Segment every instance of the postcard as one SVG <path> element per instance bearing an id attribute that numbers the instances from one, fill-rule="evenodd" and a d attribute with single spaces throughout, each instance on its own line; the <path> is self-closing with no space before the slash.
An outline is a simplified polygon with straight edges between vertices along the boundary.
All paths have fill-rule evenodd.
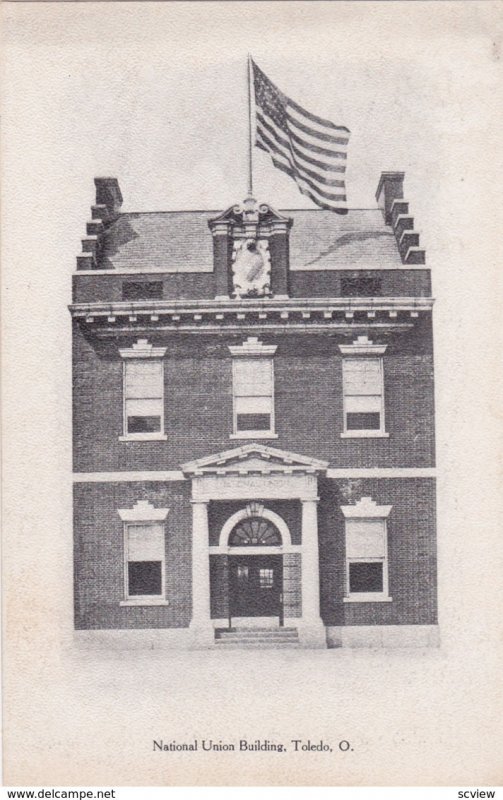
<path id="1" fill-rule="evenodd" d="M 500 380 L 498 238 L 501 68 L 501 8 L 498 3 L 198 2 L 4 3 L 3 204 L 4 782 L 11 786 L 484 786 L 501 784 L 501 623 L 497 454 Z"/>

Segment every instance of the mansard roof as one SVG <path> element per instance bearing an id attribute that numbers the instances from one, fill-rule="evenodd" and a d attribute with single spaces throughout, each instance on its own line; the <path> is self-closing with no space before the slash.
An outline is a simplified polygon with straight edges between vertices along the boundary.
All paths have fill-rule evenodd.
<path id="1" fill-rule="evenodd" d="M 102 235 L 98 265 L 100 269 L 178 272 L 213 272 L 213 241 L 207 222 L 222 214 L 221 210 L 214 211 L 183 211 L 120 213 Z M 295 270 L 328 270 L 346 267 L 377 269 L 399 268 L 402 263 L 393 228 L 385 223 L 381 209 L 353 209 L 343 216 L 321 209 L 281 210 L 281 215 L 293 219 L 293 225 L 290 231 L 290 269 Z"/>

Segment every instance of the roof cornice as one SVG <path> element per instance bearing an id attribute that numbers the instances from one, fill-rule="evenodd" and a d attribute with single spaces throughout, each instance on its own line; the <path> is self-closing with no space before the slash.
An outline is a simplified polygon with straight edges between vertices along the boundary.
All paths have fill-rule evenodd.
<path id="1" fill-rule="evenodd" d="M 69 306 L 72 317 L 97 335 L 112 336 L 120 332 L 146 337 L 157 331 L 204 333 L 232 331 L 255 335 L 269 331 L 291 333 L 332 332 L 350 336 L 397 332 L 411 329 L 419 317 L 431 313 L 434 299 L 427 297 L 399 298 L 393 297 L 365 298 L 339 298 L 285 299 L 253 299 L 241 301 L 227 299 L 189 300 L 160 300 L 106 303 L 76 303 Z"/>

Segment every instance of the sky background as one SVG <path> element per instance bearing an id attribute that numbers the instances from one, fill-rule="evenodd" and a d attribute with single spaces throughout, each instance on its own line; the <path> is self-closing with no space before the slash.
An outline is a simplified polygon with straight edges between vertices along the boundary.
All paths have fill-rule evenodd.
<path id="1" fill-rule="evenodd" d="M 288 13 L 285 3 L 204 3 L 148 3 L 139 16 L 136 3 L 76 5 L 47 3 L 35 13 L 29 3 L 7 8 L 5 35 L 8 41 L 7 88 L 12 100 L 6 111 L 15 114 L 25 147 L 43 159 L 38 175 L 42 181 L 48 164 L 59 171 L 59 185 L 42 186 L 41 198 L 64 189 L 84 201 L 91 194 L 93 175 L 117 175 L 124 192 L 124 210 L 220 209 L 242 199 L 246 191 L 247 147 L 247 106 L 246 61 L 248 51 L 282 91 L 312 112 L 351 128 L 347 181 L 349 207 L 371 207 L 381 170 L 405 170 L 411 192 L 424 185 L 425 174 L 433 183 L 440 153 L 455 124 L 472 140 L 487 130 L 487 109 L 468 119 L 456 91 L 469 92 L 482 81 L 484 90 L 494 77 L 485 69 L 490 21 L 476 2 L 459 14 L 459 3 L 444 3 L 430 16 L 417 4 L 288 3 Z M 257 198 L 278 207 L 311 207 L 311 201 L 303 197 L 289 178 L 273 168 L 267 155 L 254 148 L 254 173 Z M 449 30 L 450 59 L 444 60 L 446 26 Z"/>
<path id="2" fill-rule="evenodd" d="M 146 769 L 135 778 L 163 779 L 160 772 L 135 752 L 112 775 L 108 770 L 125 730 L 149 730 L 150 697 L 134 711 L 130 701 L 138 687 L 138 674 L 130 673 L 123 688 L 104 674 L 98 686 L 85 684 L 81 661 L 65 666 L 64 675 L 77 675 L 60 700 L 61 676 L 53 666 L 62 659 L 61 640 L 72 641 L 71 396 L 70 281 L 94 195 L 94 175 L 117 176 L 124 196 L 124 210 L 223 209 L 243 199 L 246 191 L 247 147 L 246 57 L 248 52 L 284 92 L 310 111 L 351 128 L 347 180 L 349 207 L 372 207 L 381 170 L 406 171 L 405 190 L 433 275 L 437 427 L 440 618 L 447 682 L 416 661 L 409 688 L 396 677 L 403 672 L 396 659 L 387 674 L 385 661 L 376 667 L 388 694 L 376 693 L 372 664 L 353 688 L 361 702 L 343 701 L 345 720 L 369 734 L 370 761 L 355 764 L 360 781 L 393 755 L 393 780 L 422 782 L 424 776 L 472 785 L 494 782 L 498 736 L 494 735 L 498 668 L 494 631 L 502 625 L 497 594 L 501 581 L 500 485 L 497 478 L 496 444 L 500 443 L 501 299 L 501 149 L 500 140 L 502 16 L 499 2 L 4 3 L 2 162 L 4 568 L 7 663 L 7 758 L 11 777 L 26 783 L 90 782 L 111 784 L 140 762 Z M 290 179 L 272 166 L 267 155 L 255 149 L 255 197 L 278 208 L 311 207 Z M 320 723 L 329 728 L 343 706 L 310 688 L 309 699 Z M 190 720 L 194 698 L 177 682 L 178 700 Z M 213 720 L 217 706 L 209 688 L 198 711 Z M 367 719 L 378 695 L 386 698 L 387 712 Z M 337 764 L 334 781 L 356 779 Z M 434 702 L 423 689 L 429 680 L 437 686 Z M 107 731 L 106 743 L 95 734 L 98 721 Z M 195 683 L 205 675 L 194 662 L 191 668 Z M 280 719 L 297 719 L 291 704 Z M 125 718 L 114 728 L 118 708 L 124 709 Z M 217 675 L 223 698 L 229 683 Z M 301 671 L 291 680 L 306 681 Z"/>

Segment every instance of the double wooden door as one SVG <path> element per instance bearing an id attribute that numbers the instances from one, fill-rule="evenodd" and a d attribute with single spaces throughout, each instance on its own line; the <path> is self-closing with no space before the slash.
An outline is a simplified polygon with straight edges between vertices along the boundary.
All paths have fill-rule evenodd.
<path id="1" fill-rule="evenodd" d="M 239 555 L 229 557 L 229 609 L 231 617 L 276 616 L 281 617 L 282 579 L 282 555 Z"/>

